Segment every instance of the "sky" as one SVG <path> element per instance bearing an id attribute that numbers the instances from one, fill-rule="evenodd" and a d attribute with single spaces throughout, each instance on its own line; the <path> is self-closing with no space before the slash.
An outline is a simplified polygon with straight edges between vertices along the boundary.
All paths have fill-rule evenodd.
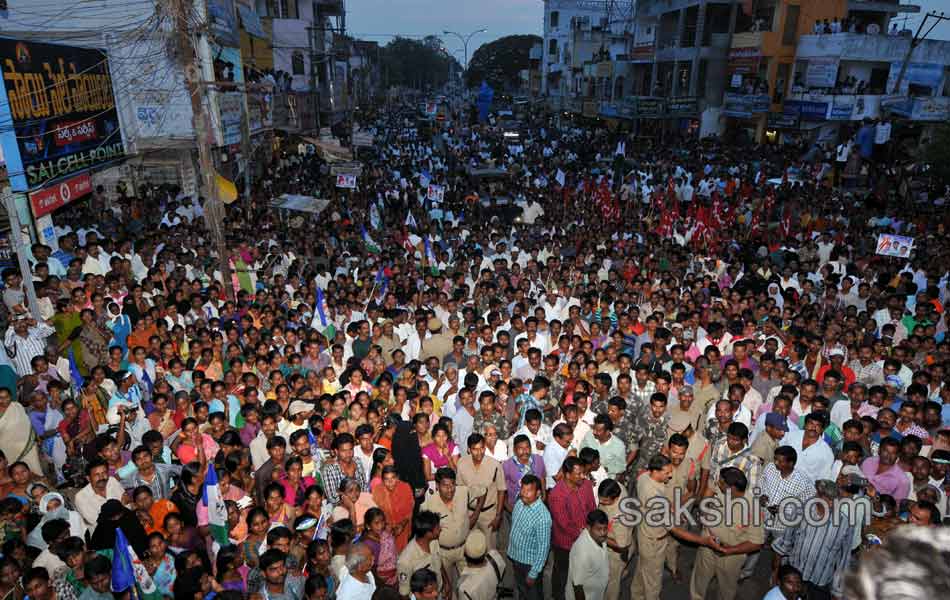
<path id="1" fill-rule="evenodd" d="M 350 0 L 346 3 L 348 32 L 357 37 L 386 44 L 396 34 L 413 37 L 434 34 L 441 35 L 443 30 L 457 31 L 464 36 L 473 31 L 484 28 L 487 32 L 473 36 L 468 47 L 469 58 L 480 45 L 511 34 L 542 34 L 543 0 Z M 910 16 L 906 25 L 915 31 L 924 13 L 933 10 L 950 12 L 946 0 L 915 0 L 921 7 L 921 13 Z M 447 48 L 461 61 L 463 57 L 463 44 L 456 36 L 442 36 Z M 944 21 L 931 33 L 930 39 L 950 40 L 950 21 Z"/>

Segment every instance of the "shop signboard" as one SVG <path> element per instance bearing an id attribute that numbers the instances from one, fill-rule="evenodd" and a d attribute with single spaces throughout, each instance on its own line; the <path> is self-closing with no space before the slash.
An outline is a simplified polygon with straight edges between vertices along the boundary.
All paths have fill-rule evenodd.
<path id="1" fill-rule="evenodd" d="M 769 113 L 767 123 L 769 128 L 778 129 L 786 129 L 797 128 L 799 123 L 798 113 L 794 111 L 785 110 L 781 113 Z"/>
<path id="2" fill-rule="evenodd" d="M 239 92 L 223 92 L 218 95 L 218 102 L 221 124 L 222 145 L 228 146 L 240 143 L 242 138 L 242 128 L 244 101 L 243 93 Z"/>
<path id="3" fill-rule="evenodd" d="M 637 99 L 637 116 L 640 118 L 659 118 L 663 116 L 665 109 L 665 103 L 663 98 L 643 97 Z"/>
<path id="4" fill-rule="evenodd" d="M 842 103 L 838 104 L 833 104 L 828 113 L 828 120 L 837 121 L 846 121 L 851 119 L 855 109 L 855 105 L 851 103 Z"/>
<path id="5" fill-rule="evenodd" d="M 730 49 L 728 59 L 728 71 L 731 73 L 743 73 L 752 74 L 757 72 L 762 57 L 761 50 L 757 47 L 740 47 Z"/>
<path id="6" fill-rule="evenodd" d="M 669 115 L 678 117 L 685 116 L 693 116 L 699 113 L 697 97 L 679 97 L 670 99 L 667 104 L 667 111 Z"/>
<path id="7" fill-rule="evenodd" d="M 36 218 L 49 214 L 83 196 L 92 193 L 92 179 L 87 172 L 36 191 L 29 193 L 30 204 L 33 214 Z"/>
<path id="8" fill-rule="evenodd" d="M 839 64 L 839 59 L 830 57 L 817 57 L 808 59 L 805 76 L 805 85 L 811 88 L 833 88 L 836 83 L 837 75 Z"/>
<path id="9" fill-rule="evenodd" d="M 723 114 L 728 117 L 743 118 L 751 118 L 754 113 L 765 113 L 769 111 L 771 99 L 767 94 L 741 94 L 728 92 L 724 94 L 723 105 Z"/>
<path id="10" fill-rule="evenodd" d="M 113 93 L 113 88 L 106 54 L 98 49 L 5 39 L 0 39 L 0 68 L 3 74 L 4 89 L 0 96 L 0 141 L 7 166 L 12 190 L 24 192 L 37 189 L 57 180 L 124 157 L 125 150 Z"/>
<path id="11" fill-rule="evenodd" d="M 786 107 L 790 106 L 797 110 L 800 116 L 803 121 L 821 121 L 825 120 L 828 113 L 828 102 L 802 101 L 786 101 Z"/>
<path id="12" fill-rule="evenodd" d="M 919 121 L 947 121 L 950 116 L 950 98 L 946 97 L 921 97 L 915 99 L 912 112 L 911 119 Z"/>

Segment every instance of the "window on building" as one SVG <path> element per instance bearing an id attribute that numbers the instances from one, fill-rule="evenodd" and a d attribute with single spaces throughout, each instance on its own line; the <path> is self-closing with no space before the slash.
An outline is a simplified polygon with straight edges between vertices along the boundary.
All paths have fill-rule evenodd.
<path id="1" fill-rule="evenodd" d="M 298 51 L 294 51 L 292 55 L 292 75 L 305 75 L 305 70 L 304 57 L 302 52 Z"/>
<path id="2" fill-rule="evenodd" d="M 550 29 L 557 29 L 559 26 L 559 11 L 552 11 L 550 14 Z"/>
<path id="3" fill-rule="evenodd" d="M 558 47 L 556 38 L 549 40 L 549 45 L 548 52 L 550 56 L 556 57 L 558 54 Z"/>
<path id="4" fill-rule="evenodd" d="M 782 44 L 788 46 L 795 45 L 797 33 L 797 25 L 800 13 L 800 5 L 788 5 L 787 7 L 782 39 Z"/>

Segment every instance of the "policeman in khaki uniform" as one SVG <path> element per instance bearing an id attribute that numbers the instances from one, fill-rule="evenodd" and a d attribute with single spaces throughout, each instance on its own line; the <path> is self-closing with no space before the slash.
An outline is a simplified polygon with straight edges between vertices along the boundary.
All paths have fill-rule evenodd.
<path id="1" fill-rule="evenodd" d="M 458 483 L 462 486 L 468 487 L 470 494 L 469 510 L 478 515 L 475 527 L 484 534 L 488 549 L 497 548 L 497 533 L 501 522 L 506 490 L 506 484 L 501 464 L 491 456 L 486 456 L 484 437 L 478 433 L 474 433 L 468 437 L 468 454 L 459 459 L 457 466 Z"/>
<path id="2" fill-rule="evenodd" d="M 744 500 L 748 483 L 746 476 L 740 469 L 728 467 L 721 470 L 718 482 L 717 509 L 722 511 L 715 526 L 704 528 L 704 532 L 713 542 L 697 551 L 690 583 L 690 600 L 704 600 L 708 586 L 713 578 L 717 580 L 719 600 L 732 600 L 736 597 L 738 581 L 744 563 L 748 555 L 760 550 L 765 540 L 764 526 L 742 521 L 742 517 L 749 514 L 748 508 L 740 505 Z M 730 507 L 725 506 L 725 495 L 728 489 L 734 499 Z M 731 519 L 724 518 L 731 512 Z"/>
<path id="3" fill-rule="evenodd" d="M 624 571 L 632 554 L 632 547 L 633 529 L 630 522 L 621 516 L 621 503 L 626 496 L 621 485 L 614 480 L 608 479 L 601 483 L 597 491 L 598 497 L 598 509 L 602 510 L 608 517 L 608 536 L 606 541 L 609 573 L 608 584 L 604 596 L 605 600 L 618 600 L 620 596 L 620 583 Z"/>
<path id="4" fill-rule="evenodd" d="M 637 480 L 637 492 L 643 517 L 637 526 L 636 539 L 639 555 L 636 569 L 631 586 L 631 600 L 659 600 L 662 589 L 662 577 L 667 549 L 673 535 L 680 539 L 702 546 L 710 546 L 715 543 L 710 535 L 700 536 L 672 523 L 672 515 L 669 511 L 669 502 L 666 497 L 666 485 L 672 478 L 673 466 L 669 458 L 662 454 L 656 454 L 649 460 L 648 469 Z"/>
<path id="5" fill-rule="evenodd" d="M 470 532 L 464 546 L 465 565 L 461 572 L 456 593 L 453 597 L 457 600 L 494 600 L 497 596 L 497 589 L 504 577 L 506 562 L 503 556 L 496 550 L 488 548 L 486 538 L 479 529 Z"/>
<path id="6" fill-rule="evenodd" d="M 468 487 L 456 485 L 456 473 L 450 468 L 439 468 L 435 475 L 437 490 L 428 494 L 421 506 L 422 510 L 432 511 L 440 516 L 441 532 L 438 538 L 443 567 L 449 580 L 448 584 L 453 587 L 457 581 L 458 571 L 464 564 L 464 545 L 477 516 L 470 513 L 471 496 Z"/>
<path id="7" fill-rule="evenodd" d="M 670 458 L 673 469 L 671 478 L 666 485 L 667 497 L 671 503 L 676 502 L 681 506 L 686 505 L 690 498 L 694 498 L 697 492 L 700 466 L 689 454 L 691 440 L 681 434 L 675 433 L 671 437 L 663 453 Z M 678 557 L 679 543 L 677 539 L 671 539 L 667 546 L 665 563 L 675 580 L 679 580 L 678 573 Z M 684 522 L 678 525 L 686 525 Z"/>
<path id="8" fill-rule="evenodd" d="M 397 559 L 398 591 L 401 596 L 406 597 L 410 596 L 410 580 L 413 573 L 420 569 L 427 568 L 434 572 L 437 577 L 439 590 L 444 590 L 444 572 L 442 558 L 438 540 L 441 533 L 440 515 L 429 511 L 422 510 L 415 517 L 413 521 L 413 528 L 417 536 L 410 540 Z"/>

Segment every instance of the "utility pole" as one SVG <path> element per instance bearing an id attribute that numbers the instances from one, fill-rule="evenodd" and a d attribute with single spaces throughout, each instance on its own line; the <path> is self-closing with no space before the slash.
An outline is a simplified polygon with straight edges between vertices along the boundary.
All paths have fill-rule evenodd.
<path id="1" fill-rule="evenodd" d="M 933 30 L 938 25 L 944 21 L 950 21 L 950 17 L 946 17 L 943 12 L 938 13 L 934 12 L 926 13 L 912 39 L 906 55 L 903 61 L 893 89 L 890 93 L 899 95 L 902 83 L 913 52 Z M 933 24 L 924 32 L 924 28 L 930 18 L 934 19 Z"/>
<path id="2" fill-rule="evenodd" d="M 16 255 L 29 309 L 35 319 L 40 320 L 40 311 L 31 269 L 28 260 L 29 243 L 26 239 L 16 206 L 14 195 L 10 187 L 6 186 L 2 191 L 5 208 L 7 212 L 10 226 L 10 246 Z"/>
<path id="3" fill-rule="evenodd" d="M 172 4 L 178 37 L 179 56 L 184 72 L 184 76 L 191 100 L 193 116 L 192 121 L 198 150 L 201 178 L 205 201 L 203 209 L 206 225 L 211 235 L 218 257 L 220 270 L 225 290 L 230 289 L 229 298 L 238 292 L 232 288 L 231 272 L 224 234 L 224 205 L 219 196 L 214 174 L 211 144 L 213 133 L 207 117 L 211 108 L 208 101 L 207 87 L 201 66 L 198 61 L 198 46 L 195 36 L 200 35 L 189 23 L 189 17 L 196 13 L 205 29 L 207 16 L 206 0 L 173 0 Z"/>

